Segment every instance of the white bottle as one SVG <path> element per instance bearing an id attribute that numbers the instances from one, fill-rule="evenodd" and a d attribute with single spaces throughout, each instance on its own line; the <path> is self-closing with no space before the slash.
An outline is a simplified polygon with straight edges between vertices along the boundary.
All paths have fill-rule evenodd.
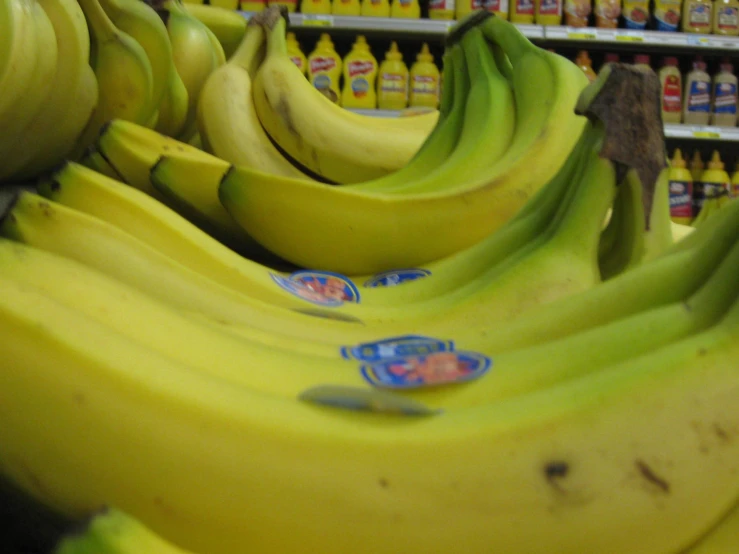
<path id="1" fill-rule="evenodd" d="M 733 73 L 733 65 L 727 61 L 723 61 L 720 66 L 720 71 L 714 76 L 712 94 L 713 106 L 711 124 L 723 127 L 735 127 L 737 124 L 737 78 Z"/>

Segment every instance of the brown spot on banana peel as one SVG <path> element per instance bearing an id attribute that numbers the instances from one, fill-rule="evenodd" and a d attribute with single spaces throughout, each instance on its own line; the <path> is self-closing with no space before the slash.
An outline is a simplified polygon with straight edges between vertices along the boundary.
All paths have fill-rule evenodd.
<path id="1" fill-rule="evenodd" d="M 666 161 L 667 155 L 665 143 L 660 101 L 660 84 L 656 74 L 652 71 L 621 63 L 608 64 L 601 70 L 596 80 L 583 90 L 576 105 L 575 112 L 592 120 L 600 120 L 605 126 L 605 135 L 599 156 L 611 160 L 615 165 L 618 182 L 622 181 L 629 169 L 633 168 L 641 181 L 645 220 L 645 227 L 648 231 L 656 181 L 660 173 L 667 165 Z"/>
<path id="2" fill-rule="evenodd" d="M 669 495 L 670 489 L 670 484 L 664 479 L 657 475 L 647 463 L 640 459 L 636 459 L 634 462 L 636 467 L 643 478 L 651 484 L 657 487 L 662 492 Z"/>

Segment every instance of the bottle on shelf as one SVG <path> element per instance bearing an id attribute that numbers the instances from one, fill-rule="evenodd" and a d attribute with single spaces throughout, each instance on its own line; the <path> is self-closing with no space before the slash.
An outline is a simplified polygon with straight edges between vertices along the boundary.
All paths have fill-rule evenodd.
<path id="1" fill-rule="evenodd" d="M 410 72 L 410 86 L 409 103 L 411 107 L 420 107 L 437 108 L 439 102 L 440 80 L 440 73 L 434 62 L 433 56 L 430 52 L 427 43 L 423 43 L 421 51 L 417 55 L 416 60 L 412 66 Z"/>
<path id="2" fill-rule="evenodd" d="M 390 17 L 390 0 L 361 0 L 361 16 L 370 17 Z"/>
<path id="3" fill-rule="evenodd" d="M 210 0 L 209 5 L 226 9 L 231 10 L 235 10 L 239 8 L 239 0 Z M 201 4 L 203 2 L 197 2 Z"/>
<path id="4" fill-rule="evenodd" d="M 682 31 L 690 33 L 710 33 L 713 19 L 713 4 L 712 0 L 684 0 L 682 18 Z"/>
<path id="5" fill-rule="evenodd" d="M 482 2 L 482 9 L 492 13 L 498 17 L 508 20 L 509 18 L 509 0 L 472 0 L 472 4 L 476 5 Z"/>
<path id="6" fill-rule="evenodd" d="M 693 70 L 686 75 L 684 89 L 685 89 L 684 96 L 683 119 L 684 123 L 694 125 L 708 125 L 710 118 L 710 100 L 711 81 L 710 77 L 706 71 L 706 65 L 701 56 L 697 56 L 693 62 Z"/>
<path id="7" fill-rule="evenodd" d="M 596 27 L 601 28 L 617 28 L 620 14 L 620 0 L 595 0 L 594 9 Z"/>
<path id="8" fill-rule="evenodd" d="M 533 24 L 534 18 L 534 4 L 533 0 L 510 0 L 509 20 L 512 22 L 518 24 Z"/>
<path id="9" fill-rule="evenodd" d="M 360 0 L 332 0 L 332 15 L 351 16 L 360 16 L 361 12 L 361 5 Z"/>
<path id="10" fill-rule="evenodd" d="M 378 65 L 363 35 L 358 35 L 349 53 L 343 61 L 343 78 L 344 83 L 341 100 L 342 106 L 346 108 L 373 109 L 377 108 L 377 100 L 375 88 Z"/>
<path id="11" fill-rule="evenodd" d="M 713 34 L 732 36 L 739 36 L 739 0 L 715 0 L 712 28 Z"/>
<path id="12" fill-rule="evenodd" d="M 649 11 L 649 0 L 623 0 L 622 5 L 622 12 L 624 19 L 624 24 L 627 29 L 640 30 L 645 29 L 650 16 Z"/>
<path id="13" fill-rule="evenodd" d="M 314 50 L 308 55 L 308 76 L 314 87 L 321 91 L 335 103 L 339 103 L 340 94 L 339 89 L 339 80 L 341 75 L 342 65 L 341 59 L 335 49 L 332 41 L 330 37 L 327 33 L 322 33 L 318 41 Z"/>
<path id="14" fill-rule="evenodd" d="M 408 94 L 409 74 L 408 69 L 403 60 L 402 54 L 398 49 L 397 44 L 394 40 L 390 45 L 390 49 L 386 53 L 385 58 L 380 65 L 378 75 L 377 98 L 378 108 L 384 110 L 401 110 L 406 108 L 408 104 Z"/>
<path id="15" fill-rule="evenodd" d="M 611 63 L 619 63 L 620 61 L 620 54 L 610 52 L 605 54 L 604 59 L 603 66 L 604 66 Z"/>
<path id="16" fill-rule="evenodd" d="M 255 13 L 261 12 L 267 6 L 266 0 L 241 0 L 239 5 L 239 9 L 244 12 L 248 12 Z"/>
<path id="17" fill-rule="evenodd" d="M 635 67 L 639 67 L 645 69 L 651 69 L 651 59 L 649 55 L 642 54 L 638 54 L 634 56 L 634 60 L 633 64 Z"/>
<path id="18" fill-rule="evenodd" d="M 539 25 L 548 26 L 556 26 L 561 24 L 562 18 L 562 0 L 535 0 L 534 5 L 534 23 Z"/>
<path id="19" fill-rule="evenodd" d="M 285 8 L 288 12 L 292 13 L 296 11 L 297 7 L 298 0 L 267 0 L 267 6 L 279 6 Z"/>
<path id="20" fill-rule="evenodd" d="M 326 15 L 332 13 L 332 5 L 331 0 L 301 0 L 300 9 L 301 13 L 306 14 L 315 14 Z"/>
<path id="21" fill-rule="evenodd" d="M 454 20 L 458 3 L 454 0 L 429 0 L 429 18 L 433 20 Z"/>
<path id="22" fill-rule="evenodd" d="M 711 120 L 712 125 L 724 127 L 735 127 L 737 124 L 737 95 L 738 81 L 733 72 L 733 65 L 726 60 L 722 60 L 719 72 L 714 76 L 712 93 L 713 105 L 713 110 Z"/>
<path id="23" fill-rule="evenodd" d="M 678 31 L 681 18 L 681 0 L 655 0 L 654 5 L 654 26 L 657 31 L 670 32 L 674 32 Z"/>
<path id="24" fill-rule="evenodd" d="M 294 32 L 287 32 L 286 37 L 288 55 L 290 58 L 301 71 L 303 74 L 307 74 L 307 59 L 301 49 Z"/>
<path id="25" fill-rule="evenodd" d="M 421 15 L 419 0 L 392 0 L 390 17 L 395 18 L 418 19 Z"/>
<path id="26" fill-rule="evenodd" d="M 680 149 L 676 148 L 673 155 L 668 172 L 670 212 L 672 221 L 680 224 L 689 225 L 693 219 L 693 181 L 692 174 L 687 168 Z"/>
<path id="27" fill-rule="evenodd" d="M 700 207 L 705 199 L 715 197 L 724 194 L 729 194 L 731 191 L 731 180 L 722 161 L 718 151 L 714 149 L 711 159 L 701 177 L 702 187 L 702 196 L 699 200 Z"/>
<path id="28" fill-rule="evenodd" d="M 683 108 L 682 95 L 682 77 L 678 65 L 678 61 L 676 57 L 665 57 L 663 66 L 658 73 L 661 89 L 661 106 L 663 123 L 679 124 L 682 120 L 682 112 Z"/>
<path id="29" fill-rule="evenodd" d="M 591 4 L 590 0 L 565 0 L 564 11 L 564 24 L 571 27 L 584 27 L 588 26 L 588 20 L 592 10 Z"/>
<path id="30" fill-rule="evenodd" d="M 597 76 L 595 72 L 592 67 L 592 62 L 587 51 L 583 50 L 579 50 L 577 54 L 575 61 L 575 63 L 585 74 L 588 78 L 590 82 L 594 81 Z"/>
<path id="31" fill-rule="evenodd" d="M 703 193 L 702 177 L 704 170 L 704 163 L 698 150 L 694 150 L 689 168 L 691 173 L 693 185 L 692 215 L 694 219 L 698 214 L 702 205 Z"/>
<path id="32" fill-rule="evenodd" d="M 732 198 L 739 198 L 739 159 L 735 164 L 734 172 L 731 177 L 732 193 Z"/>

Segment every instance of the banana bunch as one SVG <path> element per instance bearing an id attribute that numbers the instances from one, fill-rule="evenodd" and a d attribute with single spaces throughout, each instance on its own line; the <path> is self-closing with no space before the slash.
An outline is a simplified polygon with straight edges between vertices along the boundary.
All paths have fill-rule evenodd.
<path id="1" fill-rule="evenodd" d="M 700 211 L 691 224 L 694 228 L 701 226 L 711 217 L 725 206 L 729 202 L 733 200 L 727 189 L 714 186 L 709 186 L 705 188 L 706 196 L 702 204 Z"/>

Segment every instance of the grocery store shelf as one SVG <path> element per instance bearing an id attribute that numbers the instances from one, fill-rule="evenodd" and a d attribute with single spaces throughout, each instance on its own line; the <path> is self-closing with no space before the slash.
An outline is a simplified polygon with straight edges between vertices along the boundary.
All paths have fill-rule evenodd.
<path id="1" fill-rule="evenodd" d="M 739 142 L 739 128 L 727 128 L 708 126 L 704 126 L 673 124 L 665 124 L 665 134 L 666 138 L 682 139 L 697 139 L 734 142 Z M 353 112 L 365 115 L 377 117 L 398 117 L 400 111 L 386 110 L 356 109 L 352 109 Z"/>
<path id="2" fill-rule="evenodd" d="M 713 50 L 727 50 L 739 53 L 739 37 L 731 37 L 685 33 L 674 33 L 651 31 L 637 31 L 624 29 L 580 28 L 562 26 L 516 25 L 529 39 L 544 40 L 550 42 L 585 42 L 595 45 L 602 44 L 637 45 L 646 51 L 650 48 L 689 49 L 703 48 Z M 442 20 L 357 17 L 290 13 L 290 24 L 291 28 L 328 28 L 343 30 L 384 33 L 399 35 L 429 35 L 442 37 L 455 22 Z M 249 18 L 252 13 L 240 12 L 244 17 Z"/>
<path id="3" fill-rule="evenodd" d="M 739 51 L 739 38 L 713 35 L 707 35 L 687 33 L 673 33 L 653 31 L 639 31 L 623 29 L 578 28 L 559 26 L 557 27 L 544 27 L 545 39 L 549 41 L 581 41 L 596 44 L 622 44 L 634 43 L 643 46 L 677 48 L 701 48 Z"/>
<path id="4" fill-rule="evenodd" d="M 296 13 L 290 13 L 290 28 L 330 28 L 338 30 L 348 30 L 369 32 L 392 33 L 403 35 L 431 35 L 441 37 L 445 35 L 450 27 L 456 23 L 455 21 L 422 19 L 410 19 L 388 18 L 339 16 L 325 15 L 312 15 Z M 544 27 L 537 25 L 517 25 L 523 34 L 529 38 L 544 39 Z M 248 12 L 239 12 L 247 19 L 252 15 Z"/>

